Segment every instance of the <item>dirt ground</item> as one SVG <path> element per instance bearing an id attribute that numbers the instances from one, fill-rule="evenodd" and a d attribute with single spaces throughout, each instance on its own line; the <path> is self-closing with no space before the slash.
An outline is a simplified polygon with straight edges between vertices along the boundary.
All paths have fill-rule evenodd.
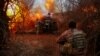
<path id="1" fill-rule="evenodd" d="M 47 34 L 37 34 L 39 35 L 33 34 L 15 34 L 17 35 L 12 35 L 11 39 L 10 37 L 10 42 L 8 48 L 4 50 L 0 51 L 0 55 L 1 54 L 0 56 L 55 56 L 59 56 L 59 48 L 58 50 L 59 47 L 57 43 L 56 44 L 56 40 L 59 35 Z"/>

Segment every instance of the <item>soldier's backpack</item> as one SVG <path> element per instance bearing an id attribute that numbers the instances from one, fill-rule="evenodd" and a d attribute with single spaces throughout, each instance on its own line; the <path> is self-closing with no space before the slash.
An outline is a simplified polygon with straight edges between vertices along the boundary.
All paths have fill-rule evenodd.
<path id="1" fill-rule="evenodd" d="M 84 56 L 86 56 L 86 48 L 87 44 L 86 46 L 87 39 L 86 41 L 86 35 L 83 33 L 76 33 L 78 34 L 74 34 L 72 40 L 72 44 L 73 52 L 71 52 L 75 55 Z"/>
<path id="2" fill-rule="evenodd" d="M 86 47 L 86 35 L 83 33 L 75 33 L 77 34 L 73 34 L 72 43 L 72 47 L 74 48 L 81 49 Z"/>

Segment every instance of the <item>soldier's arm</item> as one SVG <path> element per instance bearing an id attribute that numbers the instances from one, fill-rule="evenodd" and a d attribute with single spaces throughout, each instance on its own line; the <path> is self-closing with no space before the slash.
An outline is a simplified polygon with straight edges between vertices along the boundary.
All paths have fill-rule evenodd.
<path id="1" fill-rule="evenodd" d="M 57 42 L 58 42 L 66 36 L 67 36 L 67 31 L 64 32 L 58 37 Z"/>

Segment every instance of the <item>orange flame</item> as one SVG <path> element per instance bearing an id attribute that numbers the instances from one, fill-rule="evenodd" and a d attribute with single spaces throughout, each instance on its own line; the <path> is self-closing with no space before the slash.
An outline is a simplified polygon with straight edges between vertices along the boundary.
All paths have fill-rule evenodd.
<path id="1" fill-rule="evenodd" d="M 49 12 L 53 12 L 54 8 L 54 0 L 46 0 L 45 6 Z"/>
<path id="2" fill-rule="evenodd" d="M 42 13 L 38 13 L 38 12 L 35 14 L 37 19 L 41 19 L 42 17 Z"/>
<path id="3" fill-rule="evenodd" d="M 40 19 L 44 16 L 43 15 L 40 9 L 38 9 L 35 13 L 35 17 L 36 19 Z"/>

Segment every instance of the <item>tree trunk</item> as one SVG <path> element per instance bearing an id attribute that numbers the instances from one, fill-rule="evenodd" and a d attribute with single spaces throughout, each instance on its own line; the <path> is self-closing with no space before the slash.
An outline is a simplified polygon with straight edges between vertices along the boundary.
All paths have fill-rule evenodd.
<path id="1" fill-rule="evenodd" d="M 0 48 L 1 50 L 3 46 L 6 45 L 7 41 L 9 37 L 9 32 L 8 23 L 9 19 L 6 14 L 6 11 L 4 11 L 4 7 L 6 2 L 8 2 L 8 0 L 1 0 L 0 3 Z"/>

